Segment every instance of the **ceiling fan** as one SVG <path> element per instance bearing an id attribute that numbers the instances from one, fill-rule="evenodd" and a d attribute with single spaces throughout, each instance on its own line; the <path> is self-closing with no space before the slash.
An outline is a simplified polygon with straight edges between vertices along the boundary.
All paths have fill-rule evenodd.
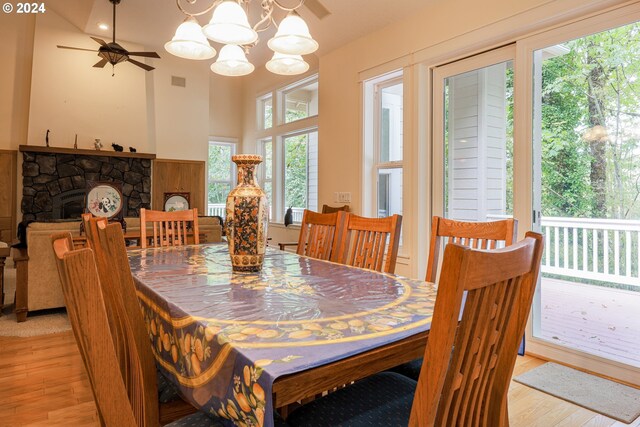
<path id="1" fill-rule="evenodd" d="M 113 5 L 113 33 L 112 42 L 108 43 L 103 40 L 96 37 L 90 37 L 95 41 L 100 44 L 98 51 L 98 56 L 102 58 L 100 61 L 93 65 L 93 67 L 102 68 L 109 62 L 113 67 L 119 63 L 127 61 L 147 71 L 153 70 L 155 68 L 131 58 L 131 56 L 135 56 L 157 58 L 161 57 L 155 52 L 130 52 L 117 43 L 115 38 L 116 28 L 116 6 L 122 0 L 109 0 Z M 88 51 L 95 52 L 95 50 L 75 47 L 57 45 L 58 48 Z"/>

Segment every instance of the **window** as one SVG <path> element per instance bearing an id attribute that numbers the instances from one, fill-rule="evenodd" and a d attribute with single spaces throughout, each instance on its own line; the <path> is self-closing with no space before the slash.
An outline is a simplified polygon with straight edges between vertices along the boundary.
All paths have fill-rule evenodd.
<path id="1" fill-rule="evenodd" d="M 403 108 L 403 91 L 402 72 L 398 71 L 365 82 L 365 130 L 364 134 L 365 172 L 364 180 L 366 191 L 364 206 L 367 215 L 385 217 L 395 214 L 402 214 L 403 186 L 403 127 L 404 123 Z"/>
<path id="2" fill-rule="evenodd" d="M 292 207 L 294 211 L 294 222 L 300 222 L 302 210 L 307 209 L 317 211 L 317 131 L 311 131 L 298 134 L 285 136 L 283 139 L 284 161 L 284 191 L 285 207 Z"/>
<path id="3" fill-rule="evenodd" d="M 268 129 L 272 127 L 273 123 L 272 118 L 273 118 L 272 103 L 272 98 L 271 94 L 270 94 L 258 99 L 258 111 L 260 115 L 258 119 L 259 123 L 259 127 L 262 129 Z"/>
<path id="4" fill-rule="evenodd" d="M 208 180 L 207 215 L 217 215 L 224 218 L 226 213 L 225 208 L 227 195 L 235 185 L 235 166 L 231 160 L 231 156 L 235 155 L 235 143 L 224 141 L 212 140 L 209 143 L 208 160 Z"/>
<path id="5" fill-rule="evenodd" d="M 264 165 L 258 170 L 258 178 L 270 201 L 270 218 L 276 222 L 282 222 L 287 209 L 292 207 L 294 223 L 301 223 L 303 209 L 317 210 L 318 142 L 317 122 L 318 84 L 316 75 L 257 98 L 258 118 L 258 125 L 263 131 L 259 132 L 258 151 L 264 158 Z"/>
<path id="6" fill-rule="evenodd" d="M 318 114 L 318 85 L 317 78 L 314 78 L 310 81 L 304 81 L 291 86 L 283 91 L 283 115 L 285 123 L 289 123 Z"/>

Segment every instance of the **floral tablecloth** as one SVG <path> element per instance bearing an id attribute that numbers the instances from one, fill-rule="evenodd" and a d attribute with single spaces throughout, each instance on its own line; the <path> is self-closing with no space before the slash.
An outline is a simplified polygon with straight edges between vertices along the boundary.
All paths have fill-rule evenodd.
<path id="1" fill-rule="evenodd" d="M 336 361 L 413 335 L 429 328 L 435 300 L 435 290 L 432 284 L 313 259 L 268 248 L 261 273 L 233 273 L 226 244 L 130 251 L 129 258 L 158 365 L 194 404 L 227 420 L 229 425 L 254 426 L 273 425 L 272 384 L 278 377 Z"/>

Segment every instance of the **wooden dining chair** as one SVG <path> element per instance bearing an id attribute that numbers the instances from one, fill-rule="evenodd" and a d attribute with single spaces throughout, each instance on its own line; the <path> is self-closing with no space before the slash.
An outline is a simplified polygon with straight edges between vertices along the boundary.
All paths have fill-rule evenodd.
<path id="1" fill-rule="evenodd" d="M 128 319 L 119 313 L 109 312 L 104 296 L 106 284 L 100 282 L 93 250 L 88 248 L 74 250 L 70 232 L 52 235 L 52 242 L 69 317 L 79 349 L 89 377 L 102 426 L 140 427 L 160 426 L 156 395 L 157 391 L 154 374 L 149 374 L 154 369 L 154 365 L 149 366 L 146 356 L 140 353 L 132 338 L 135 334 Z M 217 421 L 202 413 L 196 413 L 165 425 L 170 427 L 211 426 Z M 109 320 L 110 316 L 117 316 L 117 331 L 112 330 Z M 104 339 L 117 334 L 118 340 Z M 121 231 L 121 226 L 117 224 L 112 225 Z M 123 367 L 122 356 L 126 361 Z"/>
<path id="2" fill-rule="evenodd" d="M 517 221 L 513 218 L 495 221 L 483 222 L 473 222 L 461 221 L 434 216 L 432 222 L 429 256 L 427 263 L 426 281 L 436 283 L 440 249 L 448 243 L 455 243 L 478 249 L 494 249 L 501 245 L 508 246 L 514 243 L 517 236 Z"/>
<path id="3" fill-rule="evenodd" d="M 339 241 L 337 247 L 337 253 L 334 260 L 340 263 L 387 273 L 394 273 L 397 259 L 402 219 L 401 215 L 395 214 L 389 217 L 381 218 L 368 218 L 349 213 L 346 220 L 343 230 L 339 230 Z"/>
<path id="4" fill-rule="evenodd" d="M 494 249 L 500 246 L 508 246 L 514 243 L 517 235 L 517 220 L 510 219 L 488 222 L 470 222 L 460 221 L 434 216 L 432 220 L 432 224 L 429 257 L 427 263 L 426 281 L 434 283 L 437 281 L 437 272 L 441 248 L 450 242 L 477 249 Z M 410 362 L 395 367 L 390 370 L 403 374 L 416 381 L 419 377 L 423 361 L 421 357 Z"/>
<path id="5" fill-rule="evenodd" d="M 350 208 L 349 205 L 345 205 L 336 207 L 327 205 L 328 204 L 323 204 L 322 209 L 322 213 L 332 213 L 340 211 L 349 212 L 350 212 Z"/>
<path id="6" fill-rule="evenodd" d="M 180 246 L 188 244 L 188 234 L 190 229 L 193 234 L 193 244 L 199 244 L 199 237 L 198 214 L 197 208 L 181 211 L 176 211 L 168 212 L 143 209 L 140 209 L 140 244 L 142 248 L 153 247 Z M 152 235 L 148 235 L 148 225 L 152 230 Z"/>
<path id="7" fill-rule="evenodd" d="M 297 243 L 279 243 L 281 250 L 290 245 L 297 245 L 296 254 L 324 260 L 330 260 L 336 253 L 335 247 L 339 239 L 338 232 L 343 229 L 346 218 L 345 212 L 337 211 L 333 213 L 319 213 L 304 209 L 300 230 L 299 238 Z"/>
<path id="8" fill-rule="evenodd" d="M 342 425 L 357 426 L 386 426 L 393 425 L 432 426 L 505 427 L 509 425 L 507 395 L 520 338 L 524 331 L 535 289 L 543 247 L 543 235 L 529 232 L 524 240 L 509 247 L 492 250 L 477 250 L 457 244 L 448 244 L 445 250 L 442 273 L 424 357 L 429 363 L 424 364 L 417 382 L 397 373 L 387 372 L 374 375 L 293 410 L 287 420 L 288 425 L 311 427 Z"/>

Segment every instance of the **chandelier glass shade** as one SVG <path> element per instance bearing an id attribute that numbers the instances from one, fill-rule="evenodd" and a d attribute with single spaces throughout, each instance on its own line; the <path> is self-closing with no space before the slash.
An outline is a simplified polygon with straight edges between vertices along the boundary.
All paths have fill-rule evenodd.
<path id="1" fill-rule="evenodd" d="M 319 46 L 317 42 L 311 37 L 308 27 L 304 20 L 296 12 L 291 12 L 281 22 L 277 32 L 273 38 L 268 41 L 269 48 L 275 52 L 294 55 L 302 55 L 311 53 L 317 50 Z"/>
<path id="2" fill-rule="evenodd" d="M 295 11 L 303 4 L 304 0 L 298 0 L 297 6 L 289 8 L 282 5 L 279 0 L 255 0 L 262 8 L 260 20 L 252 27 L 249 23 L 244 6 L 248 7 L 252 0 L 215 0 L 208 8 L 198 13 L 187 12 L 182 5 L 183 1 L 193 5 L 198 0 L 176 0 L 178 7 L 188 18 L 177 28 L 174 38 L 165 44 L 165 48 L 169 53 L 182 58 L 200 60 L 213 58 L 216 52 L 207 39 L 223 44 L 216 62 L 210 66 L 212 71 L 222 75 L 239 76 L 251 73 L 255 67 L 246 59 L 246 53 L 259 42 L 259 32 L 266 30 L 272 23 L 277 29 L 275 36 L 268 41 L 267 45 L 274 53 L 273 58 L 267 63 L 266 68 L 273 73 L 285 75 L 292 75 L 306 72 L 310 68 L 301 56 L 312 53 L 318 49 L 319 45 L 311 36 L 307 24 Z M 273 18 L 273 12 L 276 7 L 289 13 L 278 25 Z M 208 24 L 201 28 L 196 18 L 212 10 L 213 14 Z"/>
<path id="3" fill-rule="evenodd" d="M 204 60 L 213 58 L 216 54 L 216 50 L 211 46 L 202 31 L 202 29 L 194 17 L 188 16 L 185 20 L 177 29 L 175 34 L 171 41 L 165 43 L 165 48 L 169 53 L 182 58 L 198 60 Z"/>
<path id="4" fill-rule="evenodd" d="M 218 74 L 229 76 L 241 76 L 249 74 L 254 71 L 254 66 L 248 61 L 242 48 L 237 45 L 226 45 L 221 48 L 220 53 L 216 61 L 211 66 L 212 71 Z"/>
<path id="5" fill-rule="evenodd" d="M 274 52 L 272 59 L 266 63 L 266 69 L 275 74 L 286 75 L 297 75 L 306 72 L 309 68 L 309 64 L 305 62 L 300 55 L 293 55 Z"/>
<path id="6" fill-rule="evenodd" d="M 208 25 L 204 26 L 202 30 L 206 37 L 216 42 L 224 44 L 241 45 L 247 45 L 255 42 L 258 38 L 257 32 L 253 30 L 249 24 L 247 15 L 240 5 L 234 1 L 224 1 L 214 9 L 211 20 Z"/>

